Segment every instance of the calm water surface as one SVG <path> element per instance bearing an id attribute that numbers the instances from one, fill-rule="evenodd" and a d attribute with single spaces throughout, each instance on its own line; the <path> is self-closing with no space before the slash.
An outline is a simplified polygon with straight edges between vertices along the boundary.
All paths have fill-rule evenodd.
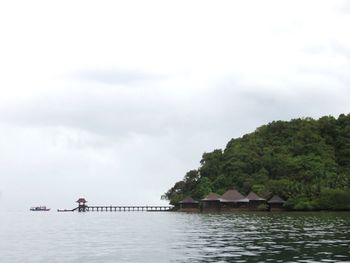
<path id="1" fill-rule="evenodd" d="M 251 213 L 229 214 L 184 214 L 180 213 L 110 212 L 71 213 L 41 212 L 7 213 L 1 212 L 0 217 L 0 262 L 147 262 L 350 262 L 350 213 Z"/>

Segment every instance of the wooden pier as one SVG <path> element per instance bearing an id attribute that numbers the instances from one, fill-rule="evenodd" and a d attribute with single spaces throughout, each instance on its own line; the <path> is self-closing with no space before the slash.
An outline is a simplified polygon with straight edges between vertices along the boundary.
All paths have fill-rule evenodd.
<path id="1" fill-rule="evenodd" d="M 138 211 L 157 212 L 171 211 L 172 207 L 170 206 L 86 206 L 84 212 L 90 212 L 88 211 L 95 212 L 127 212 L 133 211 L 137 212 Z M 79 210 L 79 207 L 76 208 L 72 210 L 74 211 Z"/>
<path id="2" fill-rule="evenodd" d="M 87 202 L 84 198 L 80 198 L 77 202 L 79 204 L 77 208 L 71 209 L 59 209 L 56 211 L 61 212 L 72 212 L 76 211 L 81 212 L 143 212 L 141 211 L 148 212 L 166 212 L 173 211 L 173 207 L 171 206 L 147 206 L 149 205 L 143 206 L 111 206 L 113 205 L 107 206 L 90 206 L 86 205 L 86 201 Z"/>

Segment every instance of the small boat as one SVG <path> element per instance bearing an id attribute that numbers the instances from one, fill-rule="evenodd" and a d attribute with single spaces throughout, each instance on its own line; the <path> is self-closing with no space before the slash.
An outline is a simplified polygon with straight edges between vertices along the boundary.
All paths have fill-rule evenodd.
<path id="1" fill-rule="evenodd" d="M 31 206 L 30 211 L 50 211 L 50 208 L 48 208 L 45 206 L 40 206 L 36 207 L 32 207 Z"/>

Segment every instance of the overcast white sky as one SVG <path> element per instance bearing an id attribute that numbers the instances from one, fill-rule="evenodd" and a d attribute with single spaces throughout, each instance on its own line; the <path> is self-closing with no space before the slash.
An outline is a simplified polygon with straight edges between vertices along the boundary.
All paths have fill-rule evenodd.
<path id="1" fill-rule="evenodd" d="M 159 197 L 190 169 L 197 168 L 203 152 L 224 147 L 231 138 L 240 136 L 267 122 L 308 116 L 316 118 L 323 116 L 350 112 L 350 5 L 348 1 L 279 1 L 203 1 L 133 1 L 19 1 L 0 1 L 0 209 L 24 210 L 34 205 L 44 204 L 54 208 L 71 208 L 78 197 L 86 197 L 90 204 L 165 204 Z"/>

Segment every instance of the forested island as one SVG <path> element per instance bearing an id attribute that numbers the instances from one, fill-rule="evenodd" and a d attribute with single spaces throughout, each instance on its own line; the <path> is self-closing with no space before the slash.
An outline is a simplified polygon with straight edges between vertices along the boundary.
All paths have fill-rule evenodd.
<path id="1" fill-rule="evenodd" d="M 253 132 L 242 137 L 230 140 L 224 150 L 219 149 L 203 154 L 199 168 L 188 172 L 181 181 L 176 182 L 174 186 L 165 193 L 163 197 L 168 200 L 174 205 L 187 196 L 199 200 L 211 192 L 222 194 L 228 189 L 234 188 L 244 194 L 248 194 L 251 190 L 263 197 L 268 198 L 276 194 L 286 199 L 285 208 L 292 210 L 350 210 L 350 115 L 341 114 L 338 118 L 330 116 L 324 116 L 317 120 L 310 118 L 301 118 L 288 121 L 274 121 L 258 128 Z"/>

